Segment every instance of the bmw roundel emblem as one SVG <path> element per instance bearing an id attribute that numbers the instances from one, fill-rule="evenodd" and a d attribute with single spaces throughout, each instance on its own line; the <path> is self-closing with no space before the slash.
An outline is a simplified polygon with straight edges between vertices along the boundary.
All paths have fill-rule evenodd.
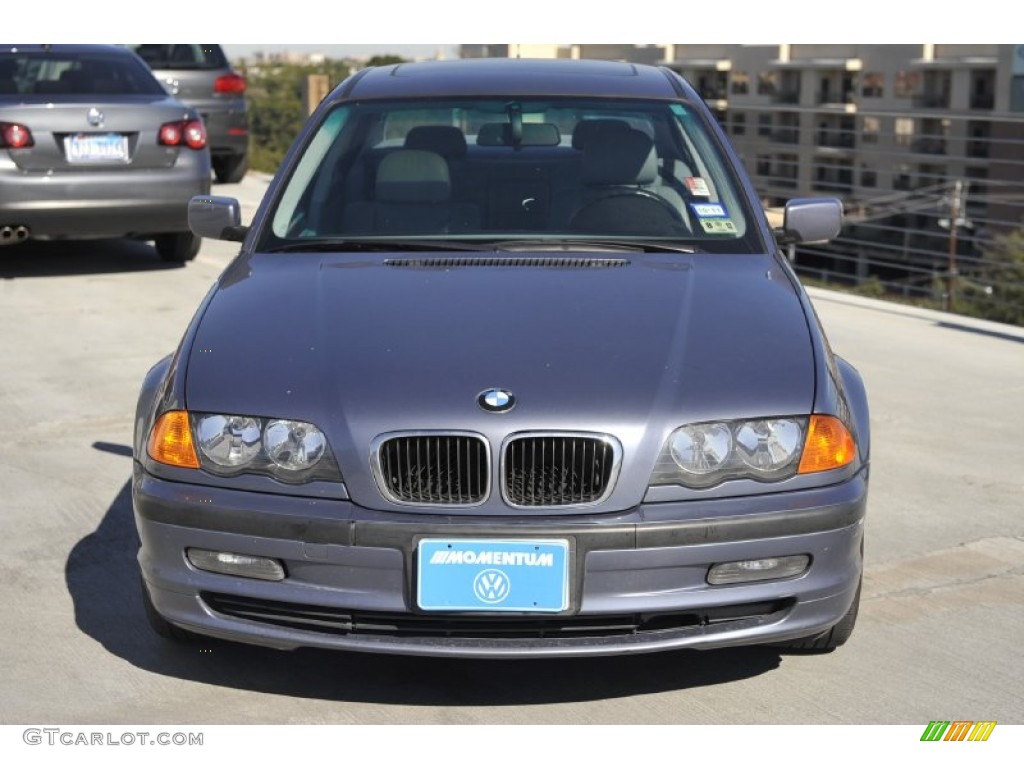
<path id="1" fill-rule="evenodd" d="M 507 390 L 498 388 L 492 388 L 480 393 L 477 399 L 478 405 L 484 410 L 489 412 L 500 413 L 506 412 L 512 409 L 516 403 L 516 398 L 514 394 Z"/>

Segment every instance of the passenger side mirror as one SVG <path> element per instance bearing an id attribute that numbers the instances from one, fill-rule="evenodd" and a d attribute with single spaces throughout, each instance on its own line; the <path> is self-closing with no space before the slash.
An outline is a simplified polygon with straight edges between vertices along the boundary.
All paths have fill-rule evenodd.
<path id="1" fill-rule="evenodd" d="M 779 244 L 793 244 L 823 242 L 829 241 L 838 235 L 842 226 L 843 212 L 841 200 L 833 198 L 802 198 L 788 201 L 785 206 L 782 227 L 774 231 Z"/>

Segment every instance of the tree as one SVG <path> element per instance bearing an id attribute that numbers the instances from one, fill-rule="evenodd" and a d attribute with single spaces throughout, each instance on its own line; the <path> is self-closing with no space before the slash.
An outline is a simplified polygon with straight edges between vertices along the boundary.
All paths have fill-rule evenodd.
<path id="1" fill-rule="evenodd" d="M 249 85 L 248 91 L 251 144 L 250 164 L 253 169 L 270 173 L 276 171 L 289 147 L 302 128 L 307 118 L 303 101 L 303 84 L 307 76 L 313 74 L 326 74 L 332 88 L 341 82 L 351 72 L 346 62 L 327 60 L 321 64 L 313 65 L 286 64 L 252 67 L 244 71 Z"/>
<path id="2" fill-rule="evenodd" d="M 981 259 L 964 271 L 964 275 L 958 282 L 957 298 L 954 309 L 958 312 L 1001 322 L 1024 325 L 1024 227 L 996 237 L 984 251 Z"/>
<path id="3" fill-rule="evenodd" d="M 376 55 L 371 57 L 366 64 L 367 67 L 382 66 L 405 63 L 408 59 L 395 55 Z"/>

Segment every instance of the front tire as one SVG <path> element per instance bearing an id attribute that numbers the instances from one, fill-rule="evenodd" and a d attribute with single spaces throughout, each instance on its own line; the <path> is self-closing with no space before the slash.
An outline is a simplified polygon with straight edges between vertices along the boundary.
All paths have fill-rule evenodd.
<path id="1" fill-rule="evenodd" d="M 848 641 L 854 629 L 858 613 L 861 593 L 861 583 L 859 583 L 853 602 L 845 615 L 833 627 L 819 634 L 774 644 L 775 647 L 783 649 L 816 653 L 827 653 L 833 651 Z"/>
<path id="2" fill-rule="evenodd" d="M 160 637 L 177 643 L 190 644 L 196 642 L 197 636 L 168 622 L 155 608 L 147 586 L 144 580 L 140 578 L 140 583 L 145 614 L 150 627 Z"/>
<path id="3" fill-rule="evenodd" d="M 154 239 L 155 248 L 159 257 L 163 262 L 182 263 L 193 260 L 200 250 L 201 239 L 190 232 L 179 232 L 159 235 Z"/>

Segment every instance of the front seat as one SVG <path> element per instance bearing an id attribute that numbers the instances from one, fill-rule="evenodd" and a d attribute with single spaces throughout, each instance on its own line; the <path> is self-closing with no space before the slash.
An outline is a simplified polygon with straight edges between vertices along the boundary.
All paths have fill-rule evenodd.
<path id="1" fill-rule="evenodd" d="M 631 129 L 597 131 L 588 137 L 583 147 L 582 180 L 585 186 L 582 203 L 570 219 L 569 227 L 572 231 L 596 235 L 666 236 L 689 234 L 678 205 L 674 205 L 660 194 L 657 156 L 652 139 L 642 131 Z"/>
<path id="2" fill-rule="evenodd" d="M 388 155 L 379 163 L 373 200 L 353 203 L 347 206 L 344 213 L 344 229 L 347 234 L 436 234 L 471 231 L 479 228 L 479 212 L 475 205 L 451 202 L 451 186 L 448 164 L 439 154 L 427 151 L 402 149 Z"/>

